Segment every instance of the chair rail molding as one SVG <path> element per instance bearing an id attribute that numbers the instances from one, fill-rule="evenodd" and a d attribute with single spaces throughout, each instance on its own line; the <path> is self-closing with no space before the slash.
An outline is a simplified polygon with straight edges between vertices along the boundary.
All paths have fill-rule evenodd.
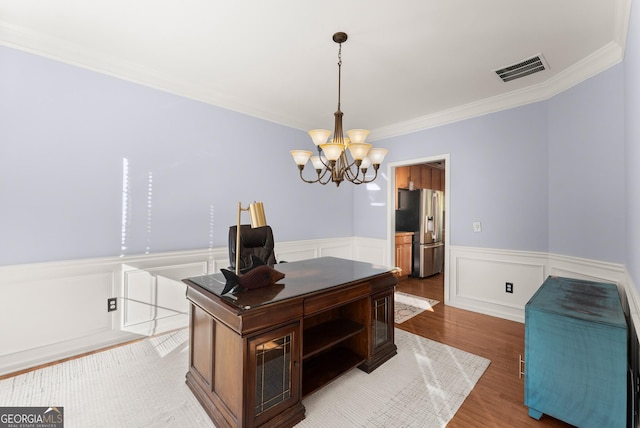
<path id="1" fill-rule="evenodd" d="M 188 326 L 188 306 L 185 296 L 186 286 L 181 280 L 188 277 L 216 272 L 229 266 L 227 246 L 215 248 L 119 257 L 87 259 L 5 266 L 0 268 L 0 324 L 14 327 L 0 330 L 0 342 L 5 344 L 0 352 L 0 375 L 6 374 L 136 339 Z M 278 260 L 294 261 L 325 256 L 332 256 L 382 264 L 388 259 L 385 241 L 362 238 L 348 237 L 276 243 L 275 249 Z M 117 311 L 107 312 L 107 298 L 117 298 Z"/>
<path id="2" fill-rule="evenodd" d="M 0 330 L 0 342 L 6 344 L 0 352 L 0 376 L 150 335 L 188 326 L 188 317 L 183 278 L 216 272 L 229 265 L 227 247 L 118 257 L 75 260 L 7 266 L 0 267 L 0 322 L 13 328 Z M 640 297 L 623 265 L 545 253 L 456 246 L 449 246 L 446 251 L 445 266 L 445 304 L 464 309 L 524 323 L 524 306 L 549 274 L 617 283 L 628 305 L 630 317 L 637 326 L 640 321 Z M 340 238 L 279 242 L 275 244 L 276 258 L 282 262 L 329 256 L 345 258 L 393 267 L 394 259 L 388 240 L 359 237 Z M 107 313 L 107 298 L 117 297 L 118 310 Z M 513 293 L 505 293 L 505 282 L 513 283 Z"/>

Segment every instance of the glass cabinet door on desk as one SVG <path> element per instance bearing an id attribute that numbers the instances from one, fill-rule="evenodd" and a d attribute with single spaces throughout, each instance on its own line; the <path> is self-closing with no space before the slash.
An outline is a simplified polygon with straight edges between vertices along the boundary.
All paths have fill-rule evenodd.
<path id="1" fill-rule="evenodd" d="M 374 355 L 383 346 L 393 343 L 394 313 L 392 294 L 393 290 L 389 292 L 384 292 L 372 296 L 372 339 L 371 343 L 372 349 Z"/>
<path id="2" fill-rule="evenodd" d="M 249 419 L 255 419 L 255 425 L 260 425 L 282 411 L 285 408 L 293 405 L 300 401 L 299 382 L 300 377 L 299 324 L 295 323 L 279 329 L 265 333 L 249 339 L 248 379 L 247 400 L 252 405 L 248 406 Z"/>

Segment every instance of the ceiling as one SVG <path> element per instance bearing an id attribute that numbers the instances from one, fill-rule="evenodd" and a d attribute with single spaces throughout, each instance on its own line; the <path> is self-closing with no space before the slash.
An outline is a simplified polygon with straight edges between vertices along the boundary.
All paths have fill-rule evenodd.
<path id="1" fill-rule="evenodd" d="M 344 31 L 349 37 L 342 47 L 342 108 L 345 129 L 360 128 L 372 129 L 371 141 L 548 98 L 622 61 L 631 0 L 483 0 L 340 0 L 244 0 L 240 1 L 198 0 L 0 0 L 0 44 L 12 47 L 300 129 L 333 128 L 333 113 L 337 108 L 338 46 L 332 39 L 333 32 Z M 545 59 L 549 69 L 505 84 L 494 71 L 540 53 Z"/>

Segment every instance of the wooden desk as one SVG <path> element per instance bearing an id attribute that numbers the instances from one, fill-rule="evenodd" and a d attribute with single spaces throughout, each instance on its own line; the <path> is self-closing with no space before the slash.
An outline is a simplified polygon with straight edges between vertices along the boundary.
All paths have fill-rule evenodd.
<path id="1" fill-rule="evenodd" d="M 369 373 L 397 353 L 394 338 L 394 287 L 398 279 L 388 268 L 360 262 L 329 257 L 280 264 L 275 267 L 287 276 L 276 285 L 232 295 L 220 295 L 224 285 L 222 274 L 207 275 L 185 279 L 190 307 L 190 362 L 185 381 L 218 427 L 293 426 L 304 418 L 305 410 L 301 399 L 355 366 Z"/>

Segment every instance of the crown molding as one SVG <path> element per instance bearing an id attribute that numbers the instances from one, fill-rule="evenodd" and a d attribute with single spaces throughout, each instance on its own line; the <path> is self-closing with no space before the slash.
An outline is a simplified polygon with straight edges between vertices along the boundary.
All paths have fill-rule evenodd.
<path id="1" fill-rule="evenodd" d="M 265 111 L 236 98 L 212 91 L 206 92 L 192 83 L 170 76 L 111 55 L 100 54 L 77 42 L 73 43 L 7 23 L 0 20 L 0 44 L 75 66 L 111 76 L 145 86 L 272 122 L 298 129 L 307 129 L 306 124 L 288 117 L 276 116 L 273 111 Z M 482 100 L 371 130 L 368 141 L 373 141 L 410 133 L 520 106 L 548 99 L 561 92 L 621 62 L 623 58 L 632 0 L 617 0 L 616 4 L 615 17 L 614 40 L 589 56 L 546 81 L 536 85 Z"/>
<path id="2" fill-rule="evenodd" d="M 623 49 L 617 42 L 611 42 L 605 46 L 582 60 L 552 77 L 545 82 L 500 95 L 417 118 L 397 123 L 389 126 L 373 129 L 369 137 L 369 141 L 373 141 L 406 134 L 512 108 L 532 103 L 546 100 L 621 62 L 623 58 Z"/>
<path id="3" fill-rule="evenodd" d="M 84 46 L 80 43 L 74 43 L 10 24 L 0 20 L 0 45 L 16 49 L 63 63 L 92 71 L 179 96 L 265 120 L 300 129 L 306 129 L 305 124 L 287 117 L 277 115 L 270 111 L 265 111 L 236 98 L 210 91 L 206 91 L 189 81 L 176 78 L 130 61 L 126 61 L 121 58 L 97 52 Z"/>

